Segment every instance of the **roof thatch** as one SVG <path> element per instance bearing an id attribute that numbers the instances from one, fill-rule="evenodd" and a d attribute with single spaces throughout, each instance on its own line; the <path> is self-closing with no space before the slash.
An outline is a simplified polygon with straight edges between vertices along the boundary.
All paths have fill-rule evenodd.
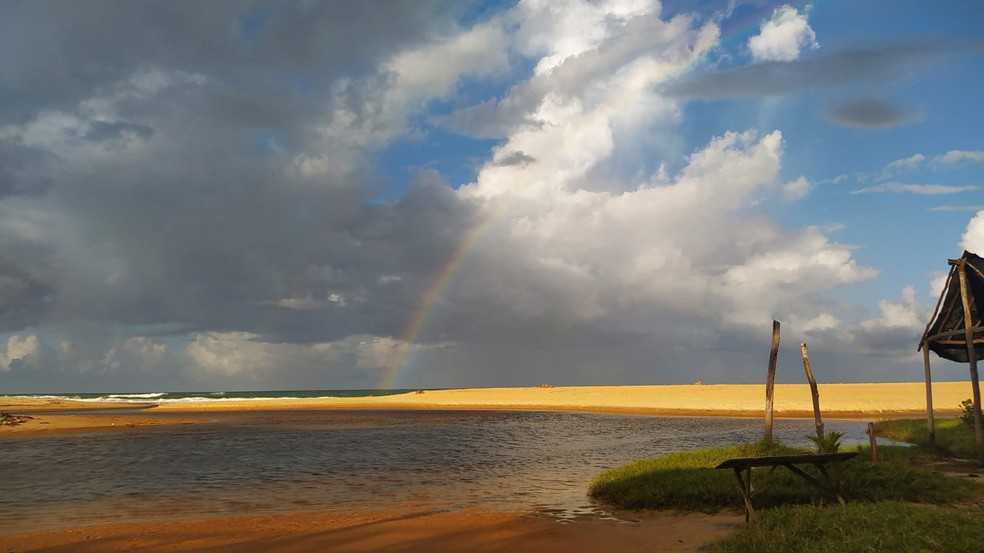
<path id="1" fill-rule="evenodd" d="M 969 362 L 966 335 L 965 311 L 961 294 L 959 267 L 963 265 L 966 280 L 973 341 L 977 359 L 984 359 L 984 323 L 981 318 L 984 307 L 984 259 L 973 253 L 965 251 L 960 259 L 950 260 L 951 270 L 933 316 L 920 342 L 920 349 L 925 344 L 940 357 L 957 362 Z"/>

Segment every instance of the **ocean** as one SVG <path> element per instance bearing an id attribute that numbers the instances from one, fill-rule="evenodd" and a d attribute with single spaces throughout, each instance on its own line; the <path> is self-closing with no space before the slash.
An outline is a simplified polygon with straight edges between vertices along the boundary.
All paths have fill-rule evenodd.
<path id="1" fill-rule="evenodd" d="M 342 390 L 308 390 L 244 391 L 215 391 L 103 393 L 25 394 L 0 394 L 0 397 L 15 395 L 19 397 L 30 397 L 50 399 L 59 399 L 92 402 L 119 403 L 158 403 L 162 404 L 186 402 L 211 401 L 226 401 L 247 399 L 256 400 L 304 399 L 351 397 L 369 397 L 401 394 L 415 391 L 410 389 L 346 389 Z"/>
<path id="2" fill-rule="evenodd" d="M 733 444 L 761 438 L 761 419 L 630 416 L 563 412 L 484 411 L 292 411 L 288 412 L 208 413 L 209 422 L 193 425 L 147 426 L 108 431 L 6 437 L 0 444 L 0 533 L 99 523 L 329 510 L 367 510 L 398 507 L 449 510 L 472 506 L 492 509 L 537 511 L 561 518 L 605 511 L 586 496 L 590 480 L 602 471 L 639 459 L 687 449 Z M 775 420 L 775 437 L 788 444 L 808 446 L 813 420 Z M 845 432 L 844 443 L 865 441 L 864 421 L 829 420 L 827 430 Z"/>

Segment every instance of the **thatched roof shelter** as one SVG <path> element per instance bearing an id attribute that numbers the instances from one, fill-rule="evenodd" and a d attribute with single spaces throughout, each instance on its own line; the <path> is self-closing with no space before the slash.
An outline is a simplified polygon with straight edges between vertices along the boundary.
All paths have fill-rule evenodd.
<path id="1" fill-rule="evenodd" d="M 920 342 L 920 347 L 926 345 L 941 358 L 964 363 L 969 362 L 966 332 L 968 317 L 966 317 L 961 293 L 961 282 L 959 265 L 963 263 L 970 315 L 969 320 L 977 359 L 984 359 L 984 323 L 981 318 L 984 307 L 984 259 L 973 253 L 965 251 L 960 259 L 953 263 L 935 312 Z"/>
<path id="2" fill-rule="evenodd" d="M 927 410 L 930 428 L 930 437 L 934 437 L 929 351 L 933 351 L 941 358 L 969 364 L 974 404 L 975 432 L 979 449 L 984 450 L 984 430 L 981 418 L 981 402 L 976 360 L 984 356 L 984 322 L 981 317 L 984 312 L 984 259 L 973 253 L 965 251 L 961 258 L 948 260 L 951 269 L 933 315 L 920 341 L 919 348 L 923 350 L 927 391 Z"/>

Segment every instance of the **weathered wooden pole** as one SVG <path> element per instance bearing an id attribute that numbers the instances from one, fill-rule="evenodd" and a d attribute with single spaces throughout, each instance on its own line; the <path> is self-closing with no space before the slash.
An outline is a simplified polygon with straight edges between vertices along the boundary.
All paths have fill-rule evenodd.
<path id="1" fill-rule="evenodd" d="M 876 435 L 874 427 L 874 423 L 869 422 L 867 425 L 867 432 L 869 436 L 869 440 L 871 451 L 872 463 L 877 463 L 878 459 L 877 450 L 877 444 Z"/>
<path id="2" fill-rule="evenodd" d="M 970 374 L 972 383 L 975 436 L 979 456 L 984 455 L 984 429 L 982 429 L 981 397 L 977 367 L 976 350 L 973 341 L 973 326 L 968 289 L 966 280 L 965 259 L 950 260 L 951 263 L 956 262 L 960 286 L 960 291 L 964 313 L 965 336 Z"/>
<path id="3" fill-rule="evenodd" d="M 773 441 L 773 409 L 774 385 L 777 361 L 778 350 L 780 341 L 780 323 L 773 319 L 773 325 L 771 347 L 768 368 L 766 387 L 765 422 L 764 441 L 769 442 Z"/>
<path id="4" fill-rule="evenodd" d="M 924 371 L 925 375 L 926 389 L 927 418 L 928 432 L 929 443 L 935 443 L 935 427 L 932 392 L 932 380 L 930 366 L 930 362 L 928 342 L 922 344 L 923 349 Z"/>
<path id="5" fill-rule="evenodd" d="M 812 372 L 808 355 L 807 343 L 801 343 L 802 358 L 805 372 L 811 388 L 812 397 L 816 428 L 818 440 L 823 441 L 825 435 L 824 430 L 824 426 L 822 421 L 819 403 L 819 395 L 816 381 Z"/>

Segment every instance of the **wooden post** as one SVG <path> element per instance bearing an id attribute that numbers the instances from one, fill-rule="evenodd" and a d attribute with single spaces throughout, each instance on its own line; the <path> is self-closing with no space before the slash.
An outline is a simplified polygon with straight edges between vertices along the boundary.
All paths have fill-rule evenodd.
<path id="1" fill-rule="evenodd" d="M 966 280 L 965 259 L 959 259 L 957 264 L 960 286 L 960 291 L 964 313 L 965 335 L 968 357 L 969 368 L 971 377 L 974 406 L 973 407 L 974 415 L 975 437 L 979 456 L 984 455 L 984 432 L 982 428 L 981 397 L 977 367 L 976 352 L 973 341 L 973 327 L 968 289 Z"/>
<path id="2" fill-rule="evenodd" d="M 822 421 L 819 403 L 819 395 L 816 381 L 812 372 L 808 355 L 807 343 L 801 343 L 801 347 L 804 369 L 811 388 L 816 428 L 818 439 L 822 442 L 825 436 L 823 423 Z"/>
<path id="3" fill-rule="evenodd" d="M 926 389 L 927 416 L 928 434 L 929 443 L 935 443 L 935 427 L 932 392 L 932 380 L 930 367 L 930 363 L 928 341 L 922 344 L 923 349 L 924 371 L 925 375 Z"/>
<path id="4" fill-rule="evenodd" d="M 877 452 L 877 442 L 875 433 L 874 424 L 870 422 L 867 425 L 867 432 L 869 436 L 869 440 L 871 452 L 872 463 L 877 463 L 878 459 Z"/>
<path id="5" fill-rule="evenodd" d="M 773 441 L 773 409 L 774 385 L 777 361 L 778 350 L 780 341 L 780 323 L 773 319 L 773 325 L 771 347 L 768 368 L 766 387 L 765 422 L 764 441 L 769 442 Z"/>

